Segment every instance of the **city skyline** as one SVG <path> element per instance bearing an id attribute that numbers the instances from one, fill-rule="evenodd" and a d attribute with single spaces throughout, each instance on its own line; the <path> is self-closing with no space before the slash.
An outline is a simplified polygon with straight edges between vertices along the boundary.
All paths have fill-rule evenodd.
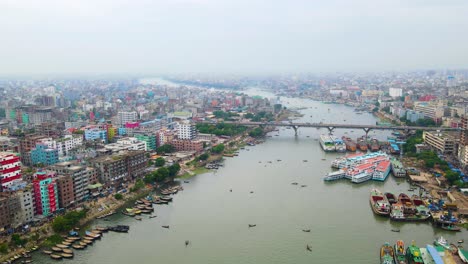
<path id="1" fill-rule="evenodd" d="M 0 3 L 0 33 L 4 36 L 0 51 L 0 76 L 24 75 L 67 76 L 74 75 L 148 75 L 190 73 L 245 74 L 269 74 L 311 72 L 369 72 L 438 69 L 462 69 L 468 67 L 466 49 L 468 38 L 463 33 L 468 26 L 468 2 L 455 0 L 441 3 L 437 1 L 384 1 L 377 3 L 367 0 L 349 2 L 336 0 L 325 3 L 301 1 L 283 3 L 272 3 L 268 1 L 236 1 L 181 0 L 177 1 L 98 1 L 61 2 L 51 1 L 9 1 Z"/>

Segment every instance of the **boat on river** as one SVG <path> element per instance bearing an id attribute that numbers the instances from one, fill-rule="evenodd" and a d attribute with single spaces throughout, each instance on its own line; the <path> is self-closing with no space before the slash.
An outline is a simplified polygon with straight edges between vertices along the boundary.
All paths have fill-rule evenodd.
<path id="1" fill-rule="evenodd" d="M 320 137 L 320 141 L 319 141 L 322 148 L 325 152 L 331 152 L 336 151 L 334 140 L 329 136 L 327 135 L 321 135 Z"/>
<path id="2" fill-rule="evenodd" d="M 371 140 L 369 144 L 369 147 L 372 152 L 375 152 L 379 150 L 380 149 L 380 145 L 378 140 L 374 138 L 372 139 Z"/>
<path id="3" fill-rule="evenodd" d="M 416 246 L 414 240 L 411 245 L 407 248 L 406 253 L 408 261 L 408 264 L 424 264 L 422 257 L 422 255 L 419 247 Z"/>
<path id="4" fill-rule="evenodd" d="M 346 146 L 346 150 L 351 152 L 355 152 L 357 148 L 356 149 L 357 145 L 356 147 L 356 142 L 351 139 L 351 138 L 343 136 L 342 139 Z"/>
<path id="5" fill-rule="evenodd" d="M 394 255 L 395 263 L 398 264 L 406 264 L 408 263 L 406 257 L 406 251 L 404 243 L 402 240 L 398 240 L 394 246 Z"/>
<path id="6" fill-rule="evenodd" d="M 388 192 L 385 192 L 384 194 L 388 201 L 391 205 L 397 202 L 396 196 L 392 193 Z"/>
<path id="7" fill-rule="evenodd" d="M 373 212 L 378 215 L 387 216 L 390 214 L 390 205 L 385 195 L 383 195 L 381 191 L 377 189 L 372 189 L 370 193 L 370 202 Z"/>
<path id="8" fill-rule="evenodd" d="M 394 264 L 394 251 L 392 247 L 386 242 L 385 244 L 381 246 L 380 251 L 380 263 L 383 264 Z"/>
<path id="9" fill-rule="evenodd" d="M 363 138 L 358 138 L 357 141 L 357 146 L 359 150 L 363 152 L 367 152 L 368 148 L 367 144 Z"/>
<path id="10" fill-rule="evenodd" d="M 407 174 L 406 170 L 403 165 L 398 159 L 394 158 L 392 158 L 391 161 L 391 165 L 392 173 L 395 177 L 400 178 L 405 178 Z"/>
<path id="11" fill-rule="evenodd" d="M 341 139 L 340 139 L 337 137 L 332 137 L 333 141 L 335 145 L 335 148 L 336 152 L 346 152 L 346 147 L 345 142 Z"/>

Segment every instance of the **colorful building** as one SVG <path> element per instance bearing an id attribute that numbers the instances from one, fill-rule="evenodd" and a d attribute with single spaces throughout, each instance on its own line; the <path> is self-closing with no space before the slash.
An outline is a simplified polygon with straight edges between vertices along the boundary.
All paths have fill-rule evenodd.
<path id="1" fill-rule="evenodd" d="M 101 140 L 105 143 L 107 143 L 107 130 L 103 130 L 96 128 L 92 128 L 90 129 L 86 129 L 84 134 L 85 140 Z"/>
<path id="2" fill-rule="evenodd" d="M 50 165 L 57 163 L 59 160 L 59 152 L 58 150 L 53 148 L 49 148 L 47 145 L 38 143 L 40 144 L 37 144 L 35 149 L 31 150 L 30 155 L 32 164 L 35 165 L 42 164 L 47 166 Z"/>
<path id="3" fill-rule="evenodd" d="M 21 180 L 21 165 L 20 158 L 12 153 L 6 152 L 0 152 L 0 190 L 7 188 L 17 181 Z"/>
<path id="4" fill-rule="evenodd" d="M 59 209 L 58 200 L 58 192 L 57 183 L 55 177 L 55 172 L 45 171 L 41 171 L 34 174 L 33 189 L 35 201 L 35 215 L 49 216 Z"/>
<path id="5" fill-rule="evenodd" d="M 140 141 L 146 142 L 147 150 L 148 151 L 152 151 L 156 150 L 156 137 L 155 135 L 147 134 L 134 134 L 134 137 Z"/>

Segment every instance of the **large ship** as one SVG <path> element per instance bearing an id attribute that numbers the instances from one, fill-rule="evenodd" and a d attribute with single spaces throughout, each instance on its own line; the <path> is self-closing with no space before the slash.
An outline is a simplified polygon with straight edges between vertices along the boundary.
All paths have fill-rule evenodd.
<path id="1" fill-rule="evenodd" d="M 402 164 L 398 159 L 394 158 L 392 158 L 391 161 L 391 165 L 392 173 L 395 177 L 399 178 L 403 178 L 406 177 L 406 170 Z"/>
<path id="2" fill-rule="evenodd" d="M 328 152 L 332 152 L 336 150 L 334 141 L 330 136 L 326 135 L 321 135 L 320 138 L 320 144 L 324 151 Z"/>
<path id="3" fill-rule="evenodd" d="M 351 152 L 355 152 L 356 150 L 356 142 L 354 142 L 351 138 L 343 136 L 342 139 L 344 142 L 346 146 L 346 150 Z"/>
<path id="4" fill-rule="evenodd" d="M 400 220 L 411 221 L 423 221 L 427 220 L 430 216 L 429 211 L 421 199 L 417 196 L 413 196 L 413 200 L 407 195 L 403 193 L 401 193 L 398 198 L 398 203 L 402 205 L 404 217 L 404 219 L 400 219 Z M 397 219 L 392 219 L 395 220 Z"/>
<path id="5" fill-rule="evenodd" d="M 331 138 L 333 139 L 335 146 L 335 150 L 338 152 L 346 152 L 346 146 L 343 140 L 342 140 L 337 137 L 335 137 Z"/>
<path id="6" fill-rule="evenodd" d="M 385 181 L 390 171 L 390 161 L 386 160 L 379 162 L 375 169 L 373 176 L 373 180 L 381 181 Z"/>
<path id="7" fill-rule="evenodd" d="M 357 146 L 359 149 L 359 150 L 363 152 L 367 152 L 368 148 L 366 141 L 362 138 L 358 138 L 357 141 Z"/>
<path id="8" fill-rule="evenodd" d="M 390 214 L 390 205 L 385 195 L 381 194 L 383 193 L 377 189 L 372 189 L 370 195 L 370 202 L 373 212 L 378 215 L 387 216 Z"/>
<path id="9" fill-rule="evenodd" d="M 394 259 L 394 251 L 392 247 L 386 242 L 385 244 L 381 246 L 380 253 L 380 263 L 383 264 L 394 264 L 393 257 Z"/>
<path id="10" fill-rule="evenodd" d="M 380 145 L 378 140 L 374 138 L 370 141 L 369 146 L 370 150 L 373 152 L 375 152 L 379 150 L 380 149 Z"/>
<path id="11" fill-rule="evenodd" d="M 411 246 L 408 247 L 406 251 L 408 262 L 410 264 L 424 264 L 419 247 L 416 246 L 414 241 L 413 241 Z"/>
<path id="12" fill-rule="evenodd" d="M 429 210 L 422 199 L 417 195 L 414 195 L 410 198 L 412 198 L 413 205 L 415 206 L 416 211 L 415 220 L 422 221 L 427 220 L 430 216 Z"/>
<path id="13" fill-rule="evenodd" d="M 402 240 L 398 240 L 394 246 L 394 250 L 395 254 L 394 255 L 396 264 L 406 264 L 408 263 L 406 257 L 406 251 L 404 243 Z"/>

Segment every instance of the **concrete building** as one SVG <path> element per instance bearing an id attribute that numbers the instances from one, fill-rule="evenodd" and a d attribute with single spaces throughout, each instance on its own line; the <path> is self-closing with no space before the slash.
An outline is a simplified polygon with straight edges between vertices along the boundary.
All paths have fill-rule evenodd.
<path id="1" fill-rule="evenodd" d="M 460 138 L 460 142 L 458 154 L 458 158 L 463 167 L 466 168 L 468 165 L 468 117 L 465 115 L 461 117 L 461 128 L 465 130 L 461 130 Z"/>
<path id="2" fill-rule="evenodd" d="M 120 151 L 129 150 L 138 150 L 147 151 L 147 145 L 145 141 L 141 141 L 136 138 L 132 137 L 127 137 L 129 138 L 124 138 L 120 139 L 115 143 L 108 144 L 104 146 L 105 149 L 111 151 L 112 153 L 116 153 Z"/>
<path id="3" fill-rule="evenodd" d="M 436 123 L 440 123 L 441 119 L 444 115 L 444 108 L 441 106 L 436 105 L 427 103 L 428 102 L 415 102 L 414 105 L 414 111 L 420 112 L 423 113 L 426 118 L 428 118 L 433 119 Z"/>
<path id="4" fill-rule="evenodd" d="M 20 139 L 20 154 L 21 161 L 24 165 L 29 166 L 31 166 L 30 151 L 36 147 L 36 144 L 41 142 L 41 140 L 47 140 L 48 142 L 48 137 L 42 135 L 30 134 L 23 137 L 25 138 Z"/>
<path id="5" fill-rule="evenodd" d="M 73 202 L 78 203 L 83 201 L 89 197 L 88 185 L 97 183 L 97 176 L 98 172 L 93 168 L 80 165 L 74 162 L 62 162 L 58 163 L 50 168 L 60 176 L 66 176 L 70 177 L 73 181 L 73 197 L 69 192 L 69 179 L 62 179 L 58 180 L 59 184 L 64 188 L 60 194 L 62 198 L 62 203 L 68 205 Z M 69 200 L 73 198 L 72 202 Z"/>
<path id="6" fill-rule="evenodd" d="M 389 88 L 389 96 L 394 97 L 401 97 L 403 94 L 403 89 L 401 88 Z"/>
<path id="7" fill-rule="evenodd" d="M 58 162 L 59 161 L 59 157 L 58 150 L 53 148 L 50 148 L 46 145 L 39 143 L 38 142 L 35 149 L 31 150 L 30 154 L 31 160 L 31 164 L 34 165 L 42 164 L 46 166 L 52 165 Z"/>
<path id="8" fill-rule="evenodd" d="M 81 146 L 83 143 L 83 136 L 81 135 L 67 135 L 63 137 L 65 138 L 57 139 L 56 142 L 56 147 L 58 151 L 59 156 L 68 156 L 71 149 Z"/>
<path id="9" fill-rule="evenodd" d="M 138 115 L 136 111 L 127 112 L 125 111 L 122 111 L 118 112 L 118 121 L 120 126 L 124 126 L 126 123 L 135 122 L 137 119 Z"/>
<path id="10" fill-rule="evenodd" d="M 196 138 L 197 136 L 197 132 L 195 124 L 191 123 L 186 121 L 187 122 L 179 122 L 177 125 L 177 131 L 178 139 L 192 140 Z"/>
<path id="11" fill-rule="evenodd" d="M 12 153 L 4 152 L 0 152 L 0 192 L 5 189 L 7 189 L 16 181 L 21 180 L 21 165 L 20 158 Z"/>
<path id="12" fill-rule="evenodd" d="M 55 176 L 57 175 L 53 172 L 47 171 L 39 171 L 34 175 L 33 186 L 35 205 L 35 215 L 49 216 L 59 209 L 58 200 L 58 190 Z"/>
<path id="13" fill-rule="evenodd" d="M 107 130 L 104 130 L 96 128 L 88 128 L 90 129 L 86 129 L 84 135 L 85 140 L 91 140 L 89 141 L 95 140 L 99 140 L 104 143 L 107 143 Z"/>
<path id="14" fill-rule="evenodd" d="M 0 191 L 0 231 L 3 231 L 9 227 L 10 227 L 11 223 L 10 212 L 8 204 L 8 194 L 6 193 L 1 193 Z"/>
<path id="15" fill-rule="evenodd" d="M 176 151 L 196 151 L 198 152 L 203 150 L 203 141 L 197 140 L 188 140 L 178 139 L 174 139 L 171 143 L 172 147 L 173 145 Z"/>
<path id="16" fill-rule="evenodd" d="M 152 151 L 156 150 L 156 137 L 154 134 L 142 133 L 134 133 L 134 137 L 140 141 L 145 142 L 146 144 L 147 151 Z"/>
<path id="17" fill-rule="evenodd" d="M 117 185 L 123 182 L 129 181 L 141 177 L 145 175 L 145 170 L 147 166 L 147 161 L 146 152 L 140 150 L 138 151 L 127 151 L 122 153 L 116 154 L 109 156 L 105 156 L 99 157 L 91 161 L 91 164 L 97 169 L 100 182 L 106 185 Z"/>
<path id="18" fill-rule="evenodd" d="M 59 200 L 59 207 L 62 208 L 67 208 L 72 205 L 73 205 L 75 201 L 74 190 L 74 183 L 73 178 L 69 175 L 60 175 L 57 179 L 58 194 Z"/>
<path id="19" fill-rule="evenodd" d="M 19 191 L 17 191 L 18 198 L 19 196 L 21 211 L 21 216 L 19 220 L 20 223 L 23 224 L 32 222 L 34 219 L 34 209 L 33 189 L 31 184 L 24 189 Z"/>
<path id="20" fill-rule="evenodd" d="M 157 136 L 157 147 L 161 146 L 165 144 L 170 144 L 173 140 L 175 137 L 175 135 L 172 131 L 165 129 L 158 131 Z"/>
<path id="21" fill-rule="evenodd" d="M 406 111 L 406 120 L 407 120 L 414 123 L 420 119 L 424 119 L 425 117 L 425 115 L 423 113 L 411 110 L 407 110 L 409 111 Z"/>
<path id="22" fill-rule="evenodd" d="M 423 134 L 423 138 L 425 143 L 432 148 L 438 152 L 444 154 L 454 154 L 456 153 L 456 149 L 455 138 L 452 136 L 446 133 L 436 132 L 431 132 L 425 131 Z"/>

